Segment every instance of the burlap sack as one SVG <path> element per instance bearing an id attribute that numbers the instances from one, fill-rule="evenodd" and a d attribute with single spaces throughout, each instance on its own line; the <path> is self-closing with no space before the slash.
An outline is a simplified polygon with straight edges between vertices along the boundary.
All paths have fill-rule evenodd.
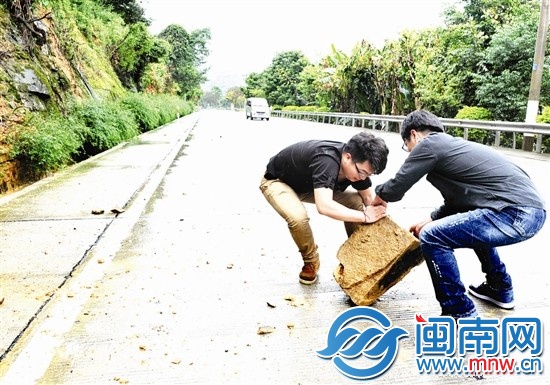
<path id="1" fill-rule="evenodd" d="M 350 298 L 354 304 L 363 306 L 370 305 L 390 288 L 400 281 L 411 269 L 421 263 L 423 259 L 418 240 L 410 233 L 401 228 L 388 217 L 375 223 L 361 226 L 342 244 L 337 253 L 337 257 L 340 263 L 333 273 L 336 281 Z"/>

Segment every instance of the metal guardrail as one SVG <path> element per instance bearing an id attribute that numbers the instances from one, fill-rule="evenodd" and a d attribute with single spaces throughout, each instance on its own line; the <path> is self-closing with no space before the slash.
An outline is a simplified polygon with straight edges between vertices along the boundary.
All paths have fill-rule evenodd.
<path id="1" fill-rule="evenodd" d="M 341 113 L 331 113 L 273 110 L 270 115 L 278 117 L 313 121 L 324 123 L 356 127 L 376 129 L 383 131 L 389 131 L 390 123 L 396 123 L 400 126 L 406 116 L 399 115 L 379 115 L 363 114 Z M 466 120 L 441 118 L 440 120 L 445 127 L 456 127 L 464 129 L 464 139 L 468 140 L 468 129 L 481 129 L 495 132 L 495 146 L 500 146 L 500 136 L 501 132 L 513 132 L 513 146 L 515 149 L 516 142 L 515 133 L 536 135 L 537 138 L 535 152 L 542 153 L 542 137 L 550 135 L 550 124 L 534 124 L 518 122 L 489 121 Z"/>

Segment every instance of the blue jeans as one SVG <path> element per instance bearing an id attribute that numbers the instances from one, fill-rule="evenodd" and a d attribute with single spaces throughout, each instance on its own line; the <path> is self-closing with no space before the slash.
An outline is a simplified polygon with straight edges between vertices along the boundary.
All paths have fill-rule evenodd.
<path id="1" fill-rule="evenodd" d="M 467 296 L 465 287 L 461 281 L 458 267 L 454 253 L 454 249 L 465 248 L 473 249 L 480 261 L 482 270 L 485 274 L 487 283 L 493 288 L 501 290 L 512 289 L 512 282 L 504 264 L 500 259 L 496 247 L 508 245 L 524 241 L 534 236 L 542 227 L 546 218 L 546 211 L 538 208 L 519 206 L 512 206 L 499 211 L 484 208 L 456 214 L 431 222 L 424 226 L 419 235 L 421 246 L 431 277 L 437 299 L 441 306 L 443 314 L 459 317 L 467 317 L 475 313 L 476 309 L 472 300 Z"/>

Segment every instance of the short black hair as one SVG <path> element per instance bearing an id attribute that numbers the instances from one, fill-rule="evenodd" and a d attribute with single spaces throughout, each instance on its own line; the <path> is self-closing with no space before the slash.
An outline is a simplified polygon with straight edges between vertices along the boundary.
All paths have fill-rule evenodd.
<path id="1" fill-rule="evenodd" d="M 343 151 L 350 153 L 353 161 L 359 163 L 364 162 L 368 160 L 373 169 L 373 174 L 380 174 L 386 167 L 389 150 L 382 138 L 378 137 L 371 133 L 363 131 L 354 135 L 345 145 Z"/>
<path id="2" fill-rule="evenodd" d="M 411 130 L 414 129 L 417 131 L 445 132 L 445 128 L 437 116 L 431 113 L 426 110 L 417 110 L 412 112 L 407 115 L 402 123 L 400 133 L 403 140 L 405 140 L 409 138 Z"/>

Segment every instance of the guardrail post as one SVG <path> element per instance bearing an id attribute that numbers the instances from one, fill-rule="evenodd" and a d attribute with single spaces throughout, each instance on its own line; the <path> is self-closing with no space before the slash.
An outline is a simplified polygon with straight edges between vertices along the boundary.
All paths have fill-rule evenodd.
<path id="1" fill-rule="evenodd" d="M 495 147 L 499 147 L 500 145 L 500 138 L 501 132 L 499 131 L 495 131 L 495 144 L 494 142 Z"/>

